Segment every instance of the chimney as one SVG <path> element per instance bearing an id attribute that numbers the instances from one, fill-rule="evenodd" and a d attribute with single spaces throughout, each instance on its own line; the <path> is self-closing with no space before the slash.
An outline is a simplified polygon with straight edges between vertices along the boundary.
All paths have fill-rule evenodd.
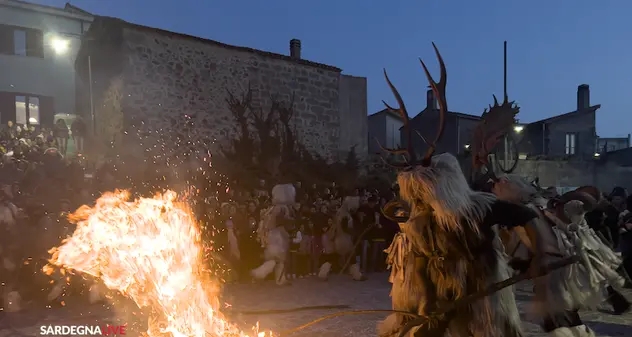
<path id="1" fill-rule="evenodd" d="M 578 86 L 577 93 L 577 111 L 580 111 L 586 109 L 590 107 L 590 92 L 589 85 L 585 84 L 582 84 Z"/>
<path id="2" fill-rule="evenodd" d="M 438 103 L 436 99 L 432 90 L 433 89 L 429 89 L 427 92 L 427 104 L 426 109 L 438 109 Z"/>
<path id="3" fill-rule="evenodd" d="M 290 40 L 290 57 L 296 59 L 300 59 L 301 57 L 301 41 L 297 39 L 294 39 Z"/>

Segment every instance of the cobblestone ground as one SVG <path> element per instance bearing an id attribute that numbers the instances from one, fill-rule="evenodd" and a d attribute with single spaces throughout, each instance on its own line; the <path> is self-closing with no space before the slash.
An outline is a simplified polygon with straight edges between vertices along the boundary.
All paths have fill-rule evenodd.
<path id="1" fill-rule="evenodd" d="M 233 311 L 238 312 L 277 309 L 289 309 L 304 306 L 349 305 L 349 309 L 319 310 L 261 315 L 254 313 L 230 314 L 232 320 L 241 324 L 245 328 L 254 324 L 258 321 L 263 328 L 278 332 L 302 325 L 321 316 L 344 310 L 379 309 L 390 309 L 389 288 L 386 274 L 372 274 L 367 282 L 355 282 L 346 277 L 334 276 L 326 283 L 313 278 L 295 280 L 291 286 L 278 287 L 270 283 L 227 286 L 224 302 L 231 303 Z M 129 323 L 128 336 L 138 336 L 143 329 L 140 319 L 132 314 L 133 309 L 125 310 L 119 305 L 117 310 L 106 306 L 89 306 L 70 303 L 64 308 L 41 310 L 30 310 L 24 313 L 10 315 L 6 313 L 0 325 L 0 337 L 19 336 L 38 336 L 41 325 L 102 325 L 108 323 L 115 325 Z M 375 336 L 375 326 L 386 314 L 358 315 L 342 316 L 321 322 L 296 333 L 291 336 L 304 337 L 331 336 L 337 337 L 352 336 Z M 598 336 L 632 336 L 632 312 L 618 317 L 602 311 L 582 312 L 582 317 L 587 324 L 597 332 Z M 525 331 L 529 337 L 544 336 L 537 325 L 530 321 L 526 314 L 529 306 L 530 284 L 524 283 L 517 286 L 516 294 L 523 317 Z M 632 293 L 626 293 L 627 298 L 632 298 Z"/>

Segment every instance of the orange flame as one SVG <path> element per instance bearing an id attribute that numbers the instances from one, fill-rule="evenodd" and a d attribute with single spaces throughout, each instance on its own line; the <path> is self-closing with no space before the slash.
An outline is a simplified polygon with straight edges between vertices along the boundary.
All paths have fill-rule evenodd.
<path id="1" fill-rule="evenodd" d="M 150 320 L 147 335 L 151 337 L 170 335 L 177 337 L 249 337 L 247 333 L 242 332 L 237 326 L 226 321 L 219 311 L 220 282 L 209 277 L 202 269 L 202 251 L 201 235 L 191 210 L 185 203 L 177 201 L 177 194 L 171 190 L 151 198 L 140 198 L 131 202 L 129 191 L 116 191 L 103 194 L 94 207 L 83 206 L 68 218 L 78 225 L 72 236 L 63 241 L 61 246 L 50 250 L 52 257 L 44 271 L 50 271 L 51 265 L 84 273 L 97 277 L 109 288 L 118 291 L 134 300 L 140 308 L 148 308 L 162 316 L 158 321 Z M 255 326 L 253 336 L 266 337 Z"/>

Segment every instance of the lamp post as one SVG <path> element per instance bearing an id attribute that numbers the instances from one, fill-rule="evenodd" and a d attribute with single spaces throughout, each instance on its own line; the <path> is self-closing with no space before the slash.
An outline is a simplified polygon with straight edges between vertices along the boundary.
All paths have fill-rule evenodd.
<path id="1" fill-rule="evenodd" d="M 95 121 L 95 116 L 93 99 L 93 95 L 92 74 L 91 57 L 92 56 L 88 55 L 88 66 L 89 88 L 90 107 L 91 119 L 91 127 L 93 136 L 94 136 L 96 132 Z"/>
<path id="2" fill-rule="evenodd" d="M 88 55 L 88 66 L 89 88 L 90 109 L 91 121 L 91 127 L 93 135 L 94 135 L 96 131 L 95 122 L 95 117 L 93 97 L 92 69 L 91 62 L 91 57 L 92 56 Z M 60 55 L 67 53 L 70 47 L 70 40 L 59 36 L 57 36 L 51 39 L 50 44 L 55 54 Z M 65 34 L 68 35 L 75 35 L 73 34 Z"/>

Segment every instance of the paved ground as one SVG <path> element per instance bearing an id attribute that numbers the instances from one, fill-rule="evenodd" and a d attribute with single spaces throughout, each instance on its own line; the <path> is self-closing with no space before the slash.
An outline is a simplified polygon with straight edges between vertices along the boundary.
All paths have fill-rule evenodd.
<path id="1" fill-rule="evenodd" d="M 367 282 L 354 282 L 345 277 L 334 277 L 328 282 L 322 282 L 315 279 L 297 279 L 292 286 L 278 287 L 270 283 L 229 286 L 226 290 L 225 302 L 231 303 L 233 311 L 251 311 L 275 309 L 289 309 L 302 306 L 335 305 L 348 305 L 352 308 L 343 310 L 376 309 L 390 309 L 390 300 L 388 296 L 390 287 L 388 283 L 386 274 L 373 274 Z M 128 336 L 139 336 L 134 330 L 142 326 L 141 319 L 135 318 L 133 306 L 128 306 L 128 311 L 120 304 L 116 310 L 110 307 L 75 305 L 71 303 L 64 308 L 44 310 L 32 310 L 28 312 L 4 317 L 0 331 L 0 337 L 21 336 L 38 336 L 40 325 L 103 324 L 110 322 L 113 326 L 127 323 L 132 326 L 127 333 Z M 317 324 L 293 335 L 299 337 L 309 337 L 332 336 L 336 337 L 353 336 L 375 336 L 375 326 L 386 314 L 369 314 L 337 317 Z M 268 315 L 236 314 L 231 317 L 245 327 L 259 321 L 261 326 L 278 332 L 301 325 L 319 317 L 340 310 L 316 310 Z M 584 312 L 581 317 L 601 336 L 632 336 L 632 313 L 620 316 L 616 316 L 601 312 Z M 530 285 L 526 283 L 519 286 L 516 294 L 523 314 L 527 311 L 530 295 Z M 529 337 L 543 336 L 536 324 L 531 323 L 525 314 L 524 327 Z"/>

